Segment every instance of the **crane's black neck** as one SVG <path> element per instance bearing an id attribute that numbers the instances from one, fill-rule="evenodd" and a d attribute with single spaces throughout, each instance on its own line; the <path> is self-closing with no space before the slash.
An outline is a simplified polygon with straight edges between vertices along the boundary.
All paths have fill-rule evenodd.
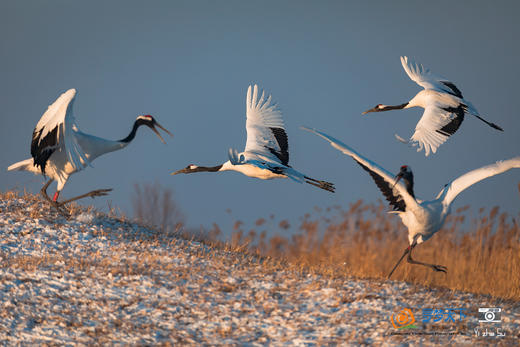
<path id="1" fill-rule="evenodd" d="M 408 104 L 408 101 L 407 103 L 391 106 L 393 105 L 387 105 L 383 108 L 380 110 L 383 111 L 394 110 L 401 109 L 405 108 Z"/>
<path id="2" fill-rule="evenodd" d="M 222 168 L 223 164 L 211 167 L 198 166 L 195 168 L 191 169 L 191 172 L 215 172 L 219 171 Z"/>
<path id="3" fill-rule="evenodd" d="M 414 198 L 415 198 L 414 191 L 414 182 L 413 173 L 411 172 L 407 172 L 403 174 L 402 179 L 404 183 L 408 193 Z"/>
<path id="4" fill-rule="evenodd" d="M 137 119 L 134 123 L 131 131 L 128 136 L 120 140 L 119 141 L 127 144 L 132 141 L 135 137 L 137 130 L 141 125 L 144 125 L 148 123 L 148 122 L 142 119 Z"/>

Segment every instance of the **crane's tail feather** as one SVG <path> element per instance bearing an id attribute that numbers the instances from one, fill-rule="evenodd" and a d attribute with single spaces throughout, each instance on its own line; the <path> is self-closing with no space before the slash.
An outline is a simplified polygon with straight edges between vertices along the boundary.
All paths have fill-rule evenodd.
<path id="1" fill-rule="evenodd" d="M 40 173 L 39 169 L 34 166 L 34 162 L 32 158 L 31 158 L 13 164 L 8 167 L 6 171 L 30 171 L 36 173 Z"/>

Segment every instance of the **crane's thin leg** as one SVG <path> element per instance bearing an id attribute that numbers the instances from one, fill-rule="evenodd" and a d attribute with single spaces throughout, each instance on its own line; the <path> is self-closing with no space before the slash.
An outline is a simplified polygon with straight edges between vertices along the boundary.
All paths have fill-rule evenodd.
<path id="1" fill-rule="evenodd" d="M 405 256 L 411 252 L 411 250 L 412 246 L 408 246 L 405 250 L 403 254 L 394 267 L 391 271 L 387 278 L 390 279 L 391 276 L 398 266 Z"/>
<path id="2" fill-rule="evenodd" d="M 416 243 L 414 243 L 410 249 L 407 260 L 409 263 L 414 264 L 426 266 L 432 268 L 434 271 L 447 273 L 447 267 L 440 265 L 430 264 L 417 261 L 413 259 L 412 258 L 412 249 L 415 247 Z"/>
<path id="3" fill-rule="evenodd" d="M 397 267 L 406 255 L 408 255 L 407 260 L 409 263 L 413 264 L 426 266 L 431 268 L 436 271 L 441 272 L 447 273 L 447 269 L 445 266 L 432 264 L 425 263 L 417 261 L 412 258 L 412 251 L 417 244 L 415 240 L 410 246 L 406 248 L 403 254 L 388 276 L 388 280 Z"/>
<path id="4" fill-rule="evenodd" d="M 47 191 L 48 186 L 52 183 L 53 179 L 51 179 L 41 188 L 40 192 L 41 194 L 47 201 L 52 202 L 53 202 L 47 194 L 46 189 Z"/>
<path id="5" fill-rule="evenodd" d="M 68 217 L 68 214 L 65 213 L 60 207 L 61 207 L 60 204 L 53 200 L 48 196 L 46 191 L 49 185 L 52 183 L 53 179 L 51 179 L 41 188 L 40 192 L 41 194 L 44 198 L 46 200 L 61 214 L 66 217 Z"/>
<path id="6" fill-rule="evenodd" d="M 58 203 L 59 206 L 62 206 L 73 201 L 74 201 L 87 197 L 91 197 L 93 198 L 99 196 L 104 196 L 108 194 L 108 192 L 112 191 L 112 189 L 99 189 L 87 193 L 82 195 L 80 195 Z"/>

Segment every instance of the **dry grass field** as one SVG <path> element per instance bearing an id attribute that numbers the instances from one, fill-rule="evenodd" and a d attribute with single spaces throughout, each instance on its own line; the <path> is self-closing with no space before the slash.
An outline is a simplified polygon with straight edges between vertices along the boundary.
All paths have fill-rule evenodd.
<path id="1" fill-rule="evenodd" d="M 492 337 L 492 344 L 511 345 L 519 338 L 520 316 L 518 293 L 518 227 L 512 218 L 499 213 L 497 209 L 481 212 L 474 231 L 460 230 L 464 211 L 456 212 L 445 229 L 417 250 L 417 259 L 435 260 L 449 267 L 448 275 L 436 274 L 404 264 L 391 281 L 385 279 L 386 274 L 406 245 L 406 234 L 397 219 L 387 215 L 383 206 L 371 206 L 358 202 L 345 211 L 337 207 L 307 215 L 292 238 L 267 237 L 267 231 L 289 232 L 293 228 L 287 220 L 261 219 L 254 222 L 255 230 L 244 231 L 246 223 L 237 222 L 231 242 L 220 242 L 218 226 L 195 233 L 182 227 L 183 218 L 171 195 L 156 186 L 139 186 L 136 197 L 156 196 L 149 205 L 157 212 L 154 218 L 135 223 L 113 209 L 107 214 L 76 205 L 69 206 L 69 216 L 64 218 L 33 194 L 0 193 L 0 339 L 6 345 L 82 345 L 121 344 L 144 345 L 307 345 L 342 344 L 437 345 L 456 344 L 487 345 L 491 340 L 475 334 L 493 326 L 477 321 L 477 307 L 500 307 L 503 311 L 500 327 L 506 336 Z M 421 310 L 447 307 L 463 309 L 466 315 L 463 321 L 419 324 L 410 336 L 392 326 L 390 316 L 403 308 L 413 309 L 419 322 Z M 481 275 L 479 268 L 505 276 L 499 280 L 496 274 Z M 493 295 L 471 294 L 465 290 Z"/>
<path id="2" fill-rule="evenodd" d="M 231 244 L 236 247 L 245 247 L 258 254 L 284 260 L 319 273 L 333 277 L 350 276 L 385 279 L 394 264 L 408 245 L 406 229 L 397 216 L 386 213 L 387 208 L 383 203 L 372 205 L 358 201 L 345 210 L 339 207 L 321 211 L 316 208 L 316 217 L 307 213 L 296 230 L 290 230 L 293 236 L 285 237 L 289 224 L 284 220 L 278 223 L 278 235 L 266 239 L 266 232 L 262 229 L 265 219 L 259 219 L 251 230 L 245 231 L 242 222 L 236 222 Z M 511 299 L 520 300 L 520 227 L 518 223 L 520 215 L 512 216 L 500 212 L 498 206 L 488 210 L 481 209 L 473 220 L 465 221 L 468 206 L 455 211 L 449 216 L 443 229 L 425 243 L 417 247 L 414 252 L 415 258 L 427 262 L 448 266 L 448 274 L 434 272 L 427 268 L 403 262 L 393 275 L 392 280 L 401 280 L 428 286 L 437 286 Z"/>

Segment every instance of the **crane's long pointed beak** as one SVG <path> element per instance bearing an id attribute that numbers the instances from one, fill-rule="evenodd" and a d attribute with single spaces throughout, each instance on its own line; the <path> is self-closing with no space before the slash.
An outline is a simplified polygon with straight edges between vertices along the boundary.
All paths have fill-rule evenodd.
<path id="1" fill-rule="evenodd" d="M 362 115 L 365 115 L 369 113 L 374 112 L 378 109 L 375 108 L 372 108 L 370 109 L 363 112 L 362 111 Z"/>
<path id="2" fill-rule="evenodd" d="M 159 138 L 160 138 L 161 142 L 165 144 L 166 143 L 165 141 L 157 130 L 157 129 L 153 127 L 152 129 L 151 127 L 152 131 L 154 131 Z"/>
<path id="3" fill-rule="evenodd" d="M 183 168 L 185 169 L 178 170 L 170 173 L 170 175 L 176 175 L 181 173 L 185 173 L 186 172 L 185 170 L 187 169 Z"/>
<path id="4" fill-rule="evenodd" d="M 392 187 L 392 190 L 395 186 L 403 176 L 403 174 L 401 173 L 397 174 L 395 177 L 395 181 Z"/>
<path id="5" fill-rule="evenodd" d="M 151 129 L 153 130 L 163 143 L 166 143 L 162 136 L 161 136 L 159 132 L 155 127 L 156 126 L 163 130 L 164 131 L 172 137 L 174 135 L 165 128 L 159 124 L 160 123 L 155 122 L 153 127 L 152 125 Z"/>
<path id="6" fill-rule="evenodd" d="M 156 125 L 161 129 L 171 136 L 172 138 L 173 136 L 173 134 L 157 122 L 155 122 L 155 126 Z"/>

